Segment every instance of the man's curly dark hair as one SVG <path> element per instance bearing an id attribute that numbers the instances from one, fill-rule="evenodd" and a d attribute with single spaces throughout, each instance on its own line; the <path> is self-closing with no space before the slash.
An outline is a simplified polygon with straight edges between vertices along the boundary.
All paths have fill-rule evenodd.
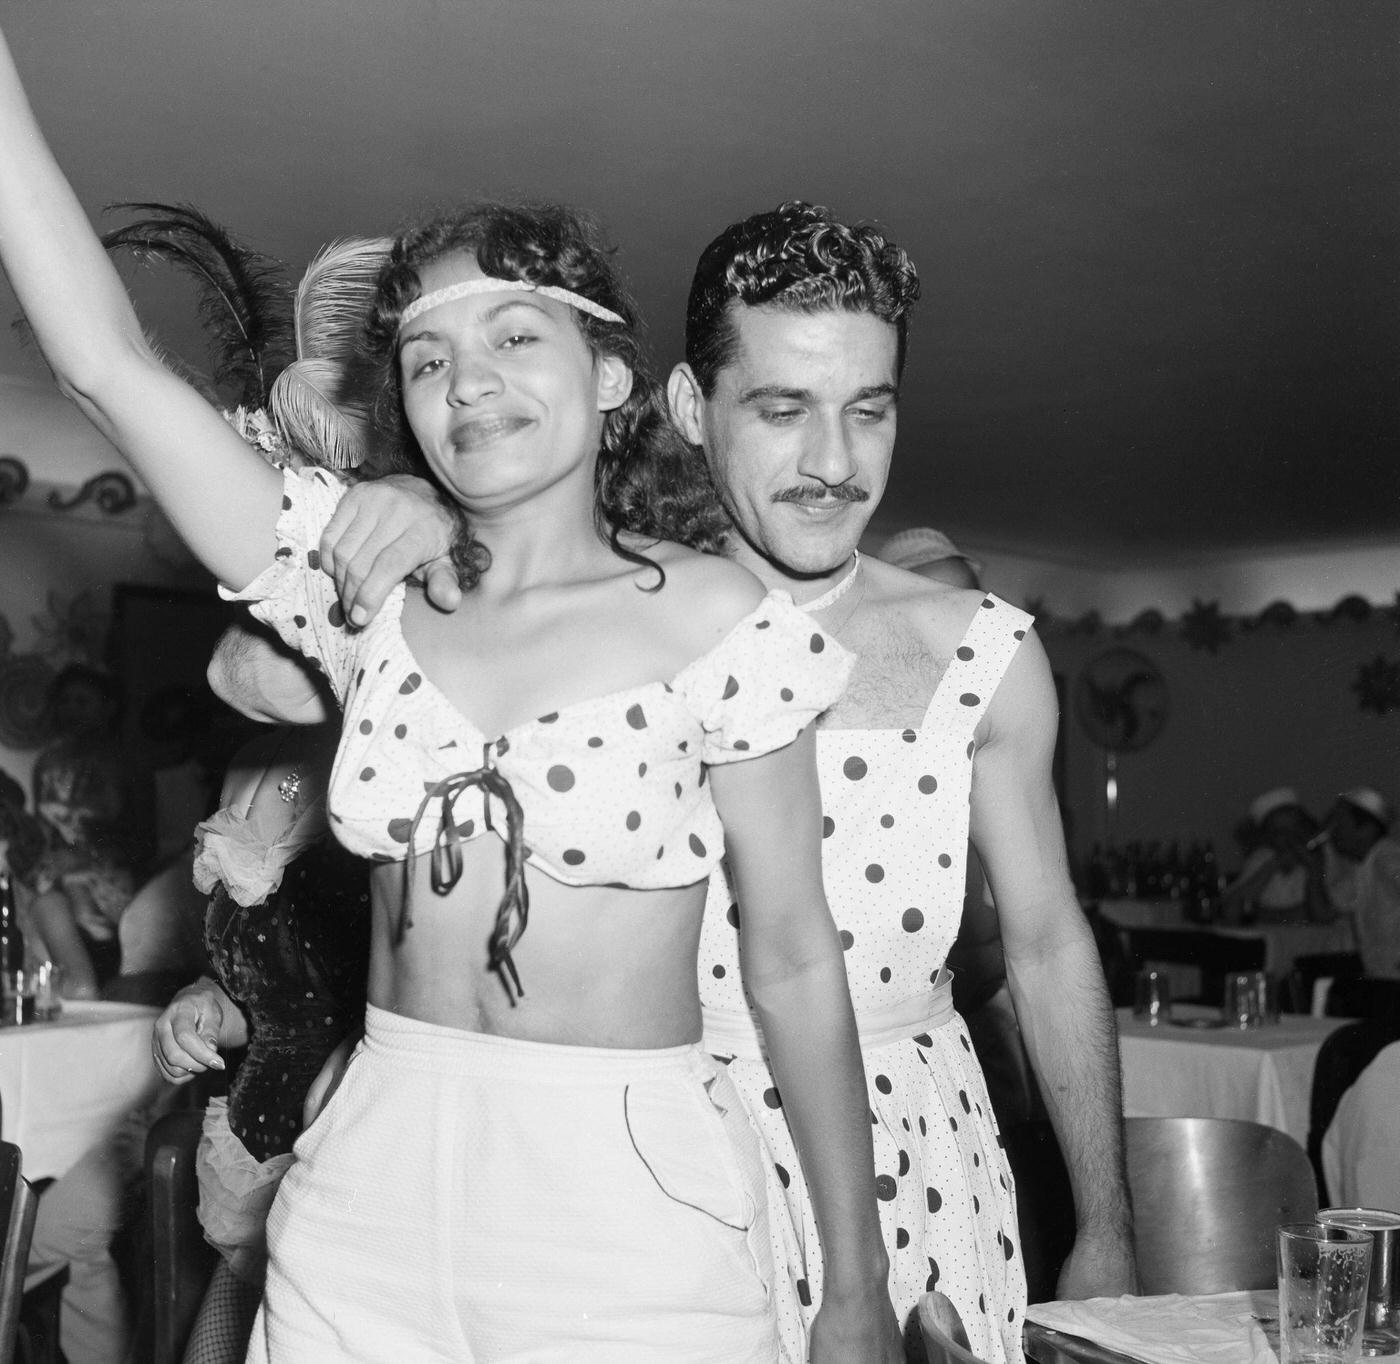
<path id="1" fill-rule="evenodd" d="M 623 559 L 655 567 L 662 583 L 665 575 L 655 562 L 621 545 L 620 534 L 631 532 L 653 540 L 670 539 L 710 553 L 722 547 L 726 523 L 701 456 L 674 429 L 667 414 L 664 391 L 645 353 L 638 313 L 596 225 L 582 212 L 563 206 L 484 203 L 439 216 L 398 236 L 381 275 L 364 336 L 374 393 L 373 413 L 378 449 L 361 473 L 369 477 L 405 471 L 435 481 L 405 419 L 398 355 L 398 334 L 402 312 L 422 291 L 418 269 L 443 256 L 469 251 L 487 276 L 566 288 L 621 315 L 623 323 L 607 322 L 575 309 L 572 313 L 592 354 L 616 356 L 631 368 L 634 380 L 627 400 L 605 416 L 595 480 L 595 519 L 599 533 Z M 443 501 L 460 519 L 453 557 L 463 589 L 470 588 L 489 565 L 489 552 L 473 537 L 464 511 L 444 492 Z"/>
<path id="2" fill-rule="evenodd" d="M 907 253 L 870 224 L 850 226 L 835 220 L 828 209 L 795 199 L 730 226 L 705 248 L 696 269 L 686 310 L 685 355 L 705 397 L 712 397 L 719 372 L 733 359 L 738 337 L 730 302 L 810 313 L 832 309 L 870 313 L 895 326 L 897 334 L 897 375 L 902 375 L 906 353 L 908 317 L 919 296 L 918 274 Z"/>

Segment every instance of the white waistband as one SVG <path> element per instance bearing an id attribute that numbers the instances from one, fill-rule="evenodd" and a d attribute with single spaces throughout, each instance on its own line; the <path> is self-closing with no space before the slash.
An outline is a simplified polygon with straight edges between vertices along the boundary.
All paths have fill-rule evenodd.
<path id="1" fill-rule="evenodd" d="M 856 1019 L 861 1047 L 868 1050 L 938 1029 L 951 1021 L 955 1014 L 951 989 L 953 973 L 943 967 L 929 992 L 874 1010 L 859 1012 Z M 766 1055 L 761 1032 L 753 1013 L 705 1009 L 703 1016 L 703 1046 L 714 1055 L 764 1060 Z"/>

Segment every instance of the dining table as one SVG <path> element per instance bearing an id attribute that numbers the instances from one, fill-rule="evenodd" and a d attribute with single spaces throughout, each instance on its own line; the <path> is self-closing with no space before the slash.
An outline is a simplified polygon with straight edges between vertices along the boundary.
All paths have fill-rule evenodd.
<path id="1" fill-rule="evenodd" d="M 60 1177 L 91 1147 L 116 1132 L 127 1115 L 155 1101 L 166 1090 L 151 1057 L 151 1033 L 158 1009 L 130 1003 L 68 1000 L 55 1019 L 0 1027 L 0 1137 L 21 1147 L 24 1177 L 31 1180 Z"/>
<path id="2" fill-rule="evenodd" d="M 1125 1117 L 1208 1117 L 1246 1119 L 1276 1127 L 1304 1145 L 1307 1137 L 1312 1079 L 1319 1047 L 1331 1033 L 1351 1019 L 1283 1014 L 1276 1020 L 1245 1029 L 1222 1021 L 1221 1010 L 1207 1006 L 1178 1004 L 1171 1007 L 1169 1019 L 1153 1023 L 1125 1008 L 1116 1011 Z"/>

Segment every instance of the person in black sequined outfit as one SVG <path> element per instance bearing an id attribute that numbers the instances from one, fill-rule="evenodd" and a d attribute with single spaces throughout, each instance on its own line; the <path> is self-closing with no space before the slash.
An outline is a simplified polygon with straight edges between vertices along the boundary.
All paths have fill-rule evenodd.
<path id="1" fill-rule="evenodd" d="M 245 748 L 231 769 L 220 812 L 200 826 L 195 881 L 211 895 L 204 922 L 210 974 L 178 994 L 156 1025 L 153 1048 L 158 1067 L 171 1083 L 185 1083 L 205 1069 L 224 1069 L 223 1051 L 247 1045 L 227 1094 L 208 1105 L 199 1153 L 200 1213 L 207 1238 L 222 1254 L 186 1351 L 187 1364 L 216 1364 L 243 1359 L 266 1269 L 265 1219 L 296 1140 L 325 1095 L 315 1082 L 339 1047 L 348 1052 L 363 1021 L 369 941 L 368 865 L 342 850 L 327 833 L 324 814 L 324 783 L 336 736 L 335 727 L 277 732 Z"/>

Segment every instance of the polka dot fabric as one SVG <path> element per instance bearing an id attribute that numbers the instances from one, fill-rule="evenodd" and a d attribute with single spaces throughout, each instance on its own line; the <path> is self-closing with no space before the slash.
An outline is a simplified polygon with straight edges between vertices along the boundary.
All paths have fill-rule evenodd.
<path id="1" fill-rule="evenodd" d="M 976 726 L 1031 621 L 1025 613 L 987 595 L 949 664 L 918 730 L 819 730 L 818 756 L 824 815 L 823 863 L 826 892 L 846 951 L 845 962 L 857 1017 L 870 1026 L 884 1011 L 926 993 L 943 964 L 961 918 Z M 875 1191 L 891 1267 L 891 1294 L 903 1321 L 924 1291 L 936 1287 L 954 1300 L 978 1356 L 996 1364 L 1019 1362 L 1026 1296 L 1010 1176 L 982 1078 L 961 1017 L 939 1028 L 864 1051 L 876 1158 Z M 783 1323 L 788 1348 L 796 1349 L 821 1297 L 821 1264 L 814 1219 L 778 1094 L 764 1061 L 739 1057 L 729 1066 L 773 1161 L 775 1256 L 794 1278 L 805 1321 Z M 707 1018 L 747 1010 L 738 972 L 737 910 L 722 869 L 711 878 L 700 950 L 700 987 Z"/>
<path id="2" fill-rule="evenodd" d="M 484 734 L 424 676 L 401 633 L 404 588 L 397 588 L 374 621 L 362 631 L 348 630 L 332 582 L 320 569 L 315 547 L 345 487 L 323 470 L 287 471 L 276 563 L 234 599 L 251 601 L 253 614 L 321 668 L 344 710 L 343 732 L 329 788 L 330 823 L 338 839 L 354 853 L 389 862 L 407 857 L 412 821 L 428 787 L 454 774 L 491 766 L 508 780 L 523 808 L 528 864 L 571 886 L 619 883 L 639 890 L 688 885 L 705 878 L 723 857 L 723 831 L 706 781 L 704 765 L 744 760 L 787 745 L 842 693 L 854 659 L 779 592 L 771 593 L 718 644 L 671 679 L 584 701 L 491 736 Z M 452 811 L 458 837 L 467 841 L 491 831 L 504 838 L 508 824 L 498 798 L 473 787 L 456 800 Z M 432 800 L 416 833 L 415 852 L 430 850 L 442 802 Z"/>

